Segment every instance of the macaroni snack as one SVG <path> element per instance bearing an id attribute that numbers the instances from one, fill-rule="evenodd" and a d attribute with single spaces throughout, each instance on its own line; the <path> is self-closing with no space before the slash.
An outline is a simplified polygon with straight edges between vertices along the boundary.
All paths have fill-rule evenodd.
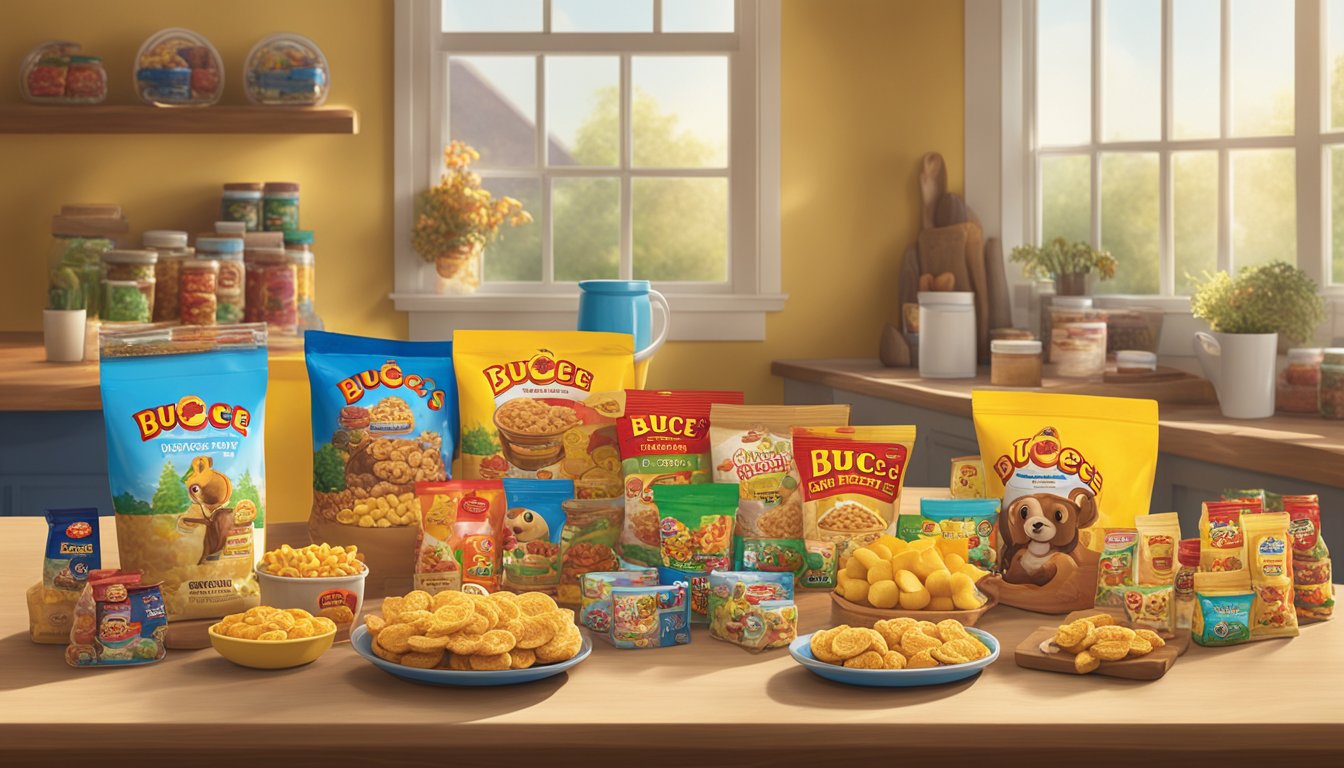
<path id="1" fill-rule="evenodd" d="M 280 641 L 314 637 L 336 632 L 337 626 L 333 620 L 324 616 L 315 616 L 301 608 L 280 609 L 267 606 L 255 606 L 242 613 L 227 615 L 209 629 L 217 634 L 240 639 L 266 641 Z"/>
<path id="2" fill-rule="evenodd" d="M 680 485 L 708 483 L 713 480 L 710 447 L 710 408 L 713 403 L 742 404 L 743 396 L 741 392 L 627 390 L 625 413 L 617 422 L 624 482 L 626 514 L 620 545 L 620 556 L 626 563 L 641 566 L 659 565 L 659 513 L 653 498 L 654 486 L 666 484 Z"/>
<path id="3" fill-rule="evenodd" d="M 323 543 L 310 545 L 295 549 L 284 543 L 279 549 L 266 552 L 258 565 L 258 570 L 276 576 L 296 578 L 313 578 L 357 575 L 366 569 L 360 560 L 356 546 L 344 547 Z"/>
<path id="4" fill-rule="evenodd" d="M 462 330 L 456 333 L 453 352 L 460 396 L 463 432 L 461 474 L 465 479 L 495 479 L 506 477 L 573 480 L 578 499 L 619 498 L 624 495 L 616 422 L 625 409 L 625 389 L 634 384 L 632 336 L 620 333 L 485 331 Z"/>
<path id="5" fill-rule="evenodd" d="M 101 335 L 101 388 L 108 443 L 109 479 L 115 512 L 121 567 L 143 573 L 144 583 L 159 583 L 169 619 L 213 618 L 255 606 L 259 590 L 253 568 L 264 546 L 265 484 L 263 452 L 267 358 L 265 325 L 187 326 Z"/>
<path id="6" fill-rule="evenodd" d="M 30 635 L 34 643 L 68 644 L 75 605 L 83 590 L 90 572 L 101 568 L 98 512 L 96 508 L 79 509 L 47 510 L 46 515 L 48 529 L 42 580 L 28 589 L 27 598 L 30 620 Z"/>

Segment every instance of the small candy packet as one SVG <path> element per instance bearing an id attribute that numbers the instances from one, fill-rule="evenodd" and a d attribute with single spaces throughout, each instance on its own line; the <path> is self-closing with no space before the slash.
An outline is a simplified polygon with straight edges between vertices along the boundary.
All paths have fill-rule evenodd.
<path id="1" fill-rule="evenodd" d="M 659 586 L 659 575 L 657 570 L 653 568 L 643 569 L 585 573 L 580 578 L 582 596 L 580 606 L 576 616 L 580 624 L 596 632 L 607 633 L 611 630 L 613 609 L 612 594 L 614 587 L 636 587 Z"/>
<path id="2" fill-rule="evenodd" d="M 623 649 L 646 649 L 685 644 L 691 642 L 689 588 L 685 581 L 665 586 L 633 587 L 613 587 L 612 592 L 612 624 L 609 638 L 615 647 Z"/>

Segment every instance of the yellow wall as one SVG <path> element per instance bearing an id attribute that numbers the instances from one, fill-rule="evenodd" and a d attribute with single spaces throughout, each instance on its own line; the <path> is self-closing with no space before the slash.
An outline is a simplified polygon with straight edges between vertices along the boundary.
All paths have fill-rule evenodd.
<path id="1" fill-rule="evenodd" d="M 182 26 L 206 35 L 220 52 L 225 65 L 225 104 L 246 104 L 241 85 L 242 61 L 256 40 L 279 30 L 306 33 L 322 47 L 334 72 L 329 104 L 352 106 L 360 112 L 360 133 L 355 136 L 289 135 L 0 135 L 0 262 L 6 267 L 0 285 L 0 330 L 40 330 L 46 283 L 45 265 L 51 217 L 63 202 L 115 202 L 128 214 L 134 243 L 144 229 L 208 230 L 218 214 L 220 184 L 231 181 L 291 180 L 300 182 L 302 226 L 316 231 L 318 309 L 333 329 L 380 335 L 405 335 L 406 322 L 387 298 L 393 283 L 391 173 L 392 2 L 381 0 L 307 0 L 227 2 L 64 0 L 60 3 L 6 3 L 0 30 L 0 103 L 19 103 L 15 64 L 36 44 L 57 38 L 82 42 L 85 52 L 103 56 L 109 75 L 109 103 L 133 103 L 132 61 L 141 43 L 161 27 Z"/>

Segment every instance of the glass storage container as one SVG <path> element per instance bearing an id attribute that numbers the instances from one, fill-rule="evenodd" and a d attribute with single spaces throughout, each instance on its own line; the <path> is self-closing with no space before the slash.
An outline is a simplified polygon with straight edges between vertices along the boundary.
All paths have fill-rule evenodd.
<path id="1" fill-rule="evenodd" d="M 244 223 L 246 231 L 257 231 L 261 228 L 263 187 L 261 183 L 225 183 L 223 187 L 221 202 L 220 216 L 223 221 Z"/>
<path id="2" fill-rule="evenodd" d="M 111 322 L 148 322 L 152 319 L 156 284 L 156 266 L 158 254 L 151 250 L 122 250 L 112 249 L 103 253 L 101 260 L 101 277 L 102 285 L 100 305 L 103 309 L 102 319 Z M 129 288 L 133 288 L 139 296 L 132 296 Z"/>
<path id="3" fill-rule="evenodd" d="M 1015 387 L 1040 387 L 1042 382 L 1041 342 L 1036 340 L 1005 340 L 991 340 L 991 384 L 996 386 Z"/>
<path id="4" fill-rule="evenodd" d="M 62 205 L 61 212 L 52 218 L 52 237 L 48 257 L 48 309 L 86 309 L 88 319 L 97 319 L 99 311 L 102 254 L 115 247 L 117 239 L 128 231 L 128 224 L 118 205 Z"/>
<path id="5" fill-rule="evenodd" d="M 918 292 L 920 341 L 918 357 L 919 375 L 924 378 L 973 378 L 976 374 L 976 334 L 974 296 L 971 292 Z"/>
<path id="6" fill-rule="evenodd" d="M 298 311 L 301 318 L 314 316 L 315 290 L 315 256 L 312 250 L 313 232 L 309 230 L 289 230 L 284 233 L 285 248 L 288 259 L 295 266 L 296 276 Z"/>
<path id="7" fill-rule="evenodd" d="M 221 57 L 212 44 L 204 37 L 189 30 L 178 28 L 168 28 L 155 33 L 143 43 L 137 54 L 134 67 L 136 93 L 146 103 L 158 106 L 203 106 L 218 102 L 223 89 L 224 75 Z"/>
<path id="8" fill-rule="evenodd" d="M 188 236 L 185 231 L 167 230 L 146 230 L 142 236 L 142 248 L 157 253 L 155 268 L 156 283 L 152 316 L 153 322 L 179 321 L 178 290 L 182 263 L 194 252 L 187 244 Z"/>
<path id="9" fill-rule="evenodd" d="M 263 196 L 263 215 L 262 226 L 263 230 L 281 232 L 300 228 L 299 197 L 300 184 L 291 182 L 268 182 L 264 185 Z"/>
<path id="10" fill-rule="evenodd" d="M 136 280 L 103 280 L 102 285 L 101 305 L 102 309 L 102 319 L 104 323 L 146 323 L 152 320 L 152 304 L 145 294 L 143 283 Z"/>
<path id="11" fill-rule="evenodd" d="M 1320 370 L 1319 412 L 1323 418 L 1344 419 L 1344 348 L 1325 348 L 1323 352 L 1323 357 Z"/>
<path id="12" fill-rule="evenodd" d="M 283 249 L 265 249 L 258 252 L 255 258 L 255 273 L 260 284 L 253 293 L 259 302 L 260 320 L 266 322 L 273 332 L 294 333 L 297 327 L 297 273 L 294 264 L 290 262 Z"/>
<path id="13" fill-rule="evenodd" d="M 326 101 L 329 85 L 330 69 L 323 53 L 313 41 L 301 35 L 290 33 L 281 33 L 268 36 L 255 44 L 245 59 L 244 91 L 250 102 L 263 105 L 319 106 Z"/>
<path id="14" fill-rule="evenodd" d="M 220 261 L 212 259 L 190 259 L 183 263 L 179 293 L 180 319 L 184 325 L 212 325 L 216 324 L 217 302 L 216 292 Z"/>
<path id="15" fill-rule="evenodd" d="M 1282 412 L 1316 414 L 1320 410 L 1318 401 L 1321 378 L 1321 367 L 1324 355 L 1320 348 L 1293 348 L 1288 350 L 1287 357 L 1288 364 L 1278 377 L 1275 390 L 1276 409 Z"/>

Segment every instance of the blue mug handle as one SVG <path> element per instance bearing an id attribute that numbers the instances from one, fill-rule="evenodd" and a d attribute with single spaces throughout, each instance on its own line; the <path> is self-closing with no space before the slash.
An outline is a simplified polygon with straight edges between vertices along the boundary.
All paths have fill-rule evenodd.
<path id="1" fill-rule="evenodd" d="M 662 318 L 661 327 L 659 333 L 645 349 L 635 351 L 634 359 L 636 363 L 650 359 L 666 341 L 670 325 L 670 306 L 664 296 L 659 292 L 650 288 L 648 292 L 651 308 L 655 305 L 659 308 Z"/>

